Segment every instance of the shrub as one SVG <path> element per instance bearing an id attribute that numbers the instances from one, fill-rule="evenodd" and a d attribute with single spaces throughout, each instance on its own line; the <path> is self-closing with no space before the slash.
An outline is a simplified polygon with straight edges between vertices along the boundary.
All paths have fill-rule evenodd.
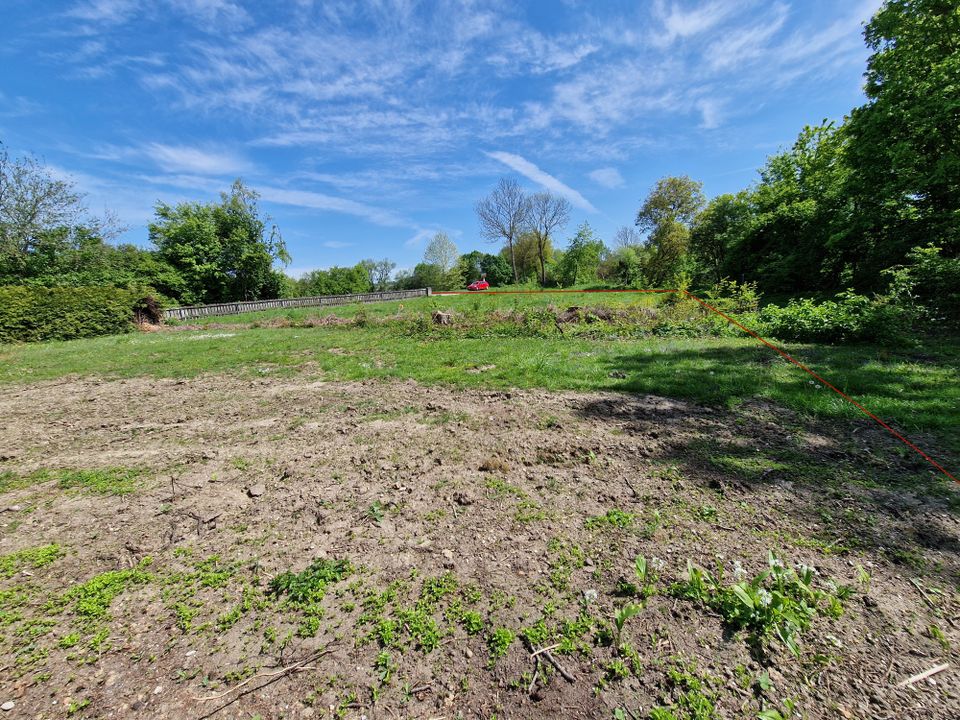
<path id="1" fill-rule="evenodd" d="M 134 327 L 135 314 L 143 307 L 143 291 L 105 287 L 42 287 L 0 286 L 0 342 L 30 342 L 48 340 L 64 340 L 130 332 Z"/>
<path id="2" fill-rule="evenodd" d="M 873 299 L 848 291 L 838 295 L 836 300 L 817 302 L 811 299 L 793 299 L 785 306 L 768 305 L 761 309 L 756 317 L 763 332 L 783 340 L 806 342 L 849 342 L 864 341 L 897 342 L 907 339 L 917 318 L 915 309 L 889 296 L 880 296 Z"/>

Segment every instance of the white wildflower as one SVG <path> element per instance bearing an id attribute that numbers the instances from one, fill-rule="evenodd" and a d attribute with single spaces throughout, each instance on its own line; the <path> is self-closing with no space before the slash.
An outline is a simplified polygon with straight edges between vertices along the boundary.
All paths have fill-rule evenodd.
<path id="1" fill-rule="evenodd" d="M 762 607 L 766 607 L 769 606 L 772 600 L 772 597 L 769 592 L 764 589 L 759 589 L 758 596 L 759 602 Z"/>
<path id="2" fill-rule="evenodd" d="M 733 565 L 733 571 L 734 579 L 738 581 L 742 579 L 747 575 L 740 561 L 736 560 Z"/>

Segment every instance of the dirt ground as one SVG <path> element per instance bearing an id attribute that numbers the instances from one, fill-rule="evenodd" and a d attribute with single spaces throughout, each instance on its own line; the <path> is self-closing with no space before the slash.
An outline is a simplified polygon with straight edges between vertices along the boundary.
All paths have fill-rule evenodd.
<path id="1" fill-rule="evenodd" d="M 346 383 L 287 378 L 204 377 L 192 380 L 76 380 L 0 388 L 0 469 L 13 487 L 0 495 L 0 556 L 56 543 L 60 549 L 48 563 L 10 560 L 0 578 L 0 702 L 15 704 L 3 717 L 192 718 L 451 718 L 648 717 L 654 707 L 673 707 L 671 717 L 758 717 L 761 709 L 806 718 L 954 718 L 960 716 L 958 503 L 954 494 L 891 487 L 889 478 L 933 476 L 867 422 L 819 423 L 759 402 L 730 412 L 651 396 L 454 390 L 403 383 Z M 816 568 L 818 586 L 850 586 L 840 617 L 815 616 L 795 658 L 776 637 L 758 648 L 708 607 L 670 592 L 670 584 L 685 579 L 688 561 L 733 580 L 737 564 L 751 577 L 765 568 L 772 549 L 789 568 L 797 562 Z M 350 568 L 305 605 L 271 589 L 271 580 L 286 571 L 300 573 L 316 559 L 347 559 Z M 135 469 L 138 489 L 125 495 L 63 487 L 58 471 L 114 468 Z M 644 607 L 609 641 L 638 554 L 660 574 Z M 115 586 L 98 612 L 77 600 Z M 904 688 L 898 683 L 944 662 L 949 668 Z M 713 705 L 713 714 L 695 714 L 698 697 Z M 550 647 L 560 669 L 532 650 Z M 470 628 L 470 611 L 483 623 Z"/>

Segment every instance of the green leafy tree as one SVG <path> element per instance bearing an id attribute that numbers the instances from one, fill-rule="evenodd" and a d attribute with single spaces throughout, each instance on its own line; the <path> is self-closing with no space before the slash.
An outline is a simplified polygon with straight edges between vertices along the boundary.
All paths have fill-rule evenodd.
<path id="1" fill-rule="evenodd" d="M 873 55 L 868 58 L 865 91 L 869 102 L 853 111 L 848 123 L 850 176 L 849 191 L 856 203 L 855 234 L 860 240 L 857 250 L 863 258 L 860 277 L 875 277 L 878 269 L 902 262 L 911 246 L 937 241 L 947 256 L 960 256 L 960 7 L 956 0 L 888 0 L 865 27 L 864 38 Z"/>
<path id="2" fill-rule="evenodd" d="M 570 241 L 555 269 L 556 278 L 561 285 L 569 287 L 575 285 L 596 282 L 598 269 L 606 251 L 603 241 L 596 237 L 591 227 L 585 222 L 578 229 L 577 233 Z"/>
<path id="3" fill-rule="evenodd" d="M 777 292 L 835 288 L 857 263 L 860 252 L 850 233 L 852 205 L 845 191 L 849 167 L 846 160 L 846 135 L 831 122 L 819 126 L 803 128 L 792 148 L 770 157 L 761 171 L 759 182 L 750 193 L 748 203 L 753 216 L 743 226 L 726 228 L 727 246 L 720 268 L 720 275 L 744 281 L 757 281 L 763 290 Z M 732 207 L 727 219 L 739 214 L 743 208 Z"/>
<path id="4" fill-rule="evenodd" d="M 275 297 L 282 290 L 282 280 L 273 268 L 274 262 L 288 263 L 290 259 L 276 225 L 267 231 L 268 218 L 262 216 L 257 206 L 258 194 L 237 179 L 228 193 L 221 193 L 221 202 L 208 204 L 185 202 L 174 207 L 161 202 L 156 205 L 156 220 L 149 225 L 149 234 L 161 257 L 181 273 L 185 285 L 184 300 L 194 303 L 207 303 Z"/>
<path id="5" fill-rule="evenodd" d="M 706 281 L 711 284 L 718 282 L 724 269 L 729 248 L 740 243 L 744 235 L 748 232 L 753 213 L 750 203 L 749 193 L 743 191 L 736 194 L 725 194 L 712 198 L 704 210 L 696 216 L 690 234 L 690 251 L 697 257 L 707 276 Z"/>
<path id="6" fill-rule="evenodd" d="M 302 295 L 310 296 L 343 295 L 369 292 L 372 288 L 367 266 L 362 262 L 354 266 L 347 267 L 333 266 L 324 270 L 315 270 L 308 273 L 299 281 L 299 287 Z"/>
<path id="7" fill-rule="evenodd" d="M 661 178 L 647 197 L 637 215 L 636 224 L 641 231 L 648 233 L 648 244 L 652 251 L 649 258 L 645 274 L 653 284 L 667 284 L 679 273 L 689 245 L 690 228 L 697 214 L 705 204 L 701 183 L 684 176 Z"/>
<path id="8" fill-rule="evenodd" d="M 459 261 L 462 277 L 467 281 L 471 281 L 485 277 L 493 287 L 509 283 L 512 277 L 512 270 L 508 260 L 501 255 L 490 254 L 477 251 L 472 251 L 461 256 Z"/>
<path id="9" fill-rule="evenodd" d="M 514 243 L 513 253 L 517 276 L 521 282 L 534 281 L 539 274 L 539 259 L 541 251 L 541 240 L 535 231 L 527 231 L 520 234 Z M 553 254 L 552 244 L 547 242 L 542 251 L 545 255 L 548 263 Z M 504 248 L 501 253 L 502 258 L 509 259 L 509 248 Z"/>

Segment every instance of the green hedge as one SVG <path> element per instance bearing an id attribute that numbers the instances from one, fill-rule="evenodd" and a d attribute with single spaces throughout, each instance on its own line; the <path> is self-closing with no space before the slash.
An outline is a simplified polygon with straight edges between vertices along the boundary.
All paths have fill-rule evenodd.
<path id="1" fill-rule="evenodd" d="M 129 332 L 134 328 L 135 311 L 141 304 L 144 293 L 140 291 L 107 287 L 45 287 L 1 286 L 0 291 L 0 342 L 28 342 L 48 340 L 64 340 Z"/>

